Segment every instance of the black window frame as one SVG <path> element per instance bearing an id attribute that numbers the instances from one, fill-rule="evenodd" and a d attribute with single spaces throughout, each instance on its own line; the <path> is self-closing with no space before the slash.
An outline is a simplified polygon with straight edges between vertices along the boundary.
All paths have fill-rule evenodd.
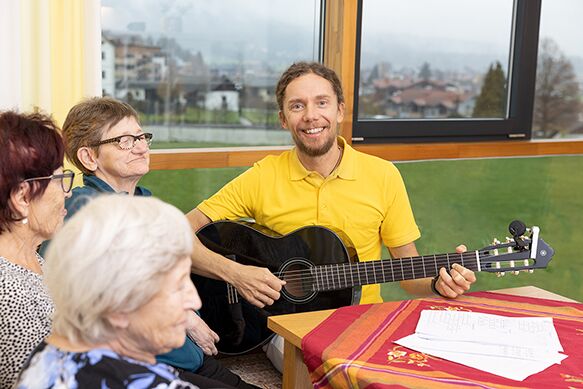
<path id="1" fill-rule="evenodd" d="M 515 0 L 513 10 L 513 31 L 509 67 L 509 99 L 507 119 L 406 119 L 364 120 L 358 118 L 358 112 L 360 80 L 360 70 L 363 3 L 367 0 L 358 0 L 358 8 L 356 32 L 355 77 L 353 121 L 352 139 L 354 143 L 396 143 L 419 142 L 493 141 L 504 140 L 523 140 L 532 138 L 532 127 L 539 31 L 542 0 Z"/>

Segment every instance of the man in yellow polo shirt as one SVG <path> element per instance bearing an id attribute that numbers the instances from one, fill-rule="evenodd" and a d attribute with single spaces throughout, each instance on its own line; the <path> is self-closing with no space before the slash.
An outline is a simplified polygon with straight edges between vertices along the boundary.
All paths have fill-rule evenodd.
<path id="1" fill-rule="evenodd" d="M 307 225 L 322 225 L 337 231 L 342 231 L 353 241 L 360 260 L 380 259 L 382 243 L 386 245 L 394 258 L 418 256 L 414 241 L 421 236 L 415 222 L 403 181 L 396 167 L 390 162 L 356 151 L 337 135 L 337 129 L 344 116 L 344 99 L 340 82 L 335 72 L 318 63 L 301 62 L 292 65 L 280 78 L 276 90 L 281 126 L 291 132 L 295 148 L 278 156 L 268 156 L 226 185 L 209 199 L 204 201 L 187 215 L 195 231 L 211 221 L 249 217 L 278 233 L 285 234 Z M 265 269 L 235 264 L 199 246 L 193 255 L 193 265 L 197 272 L 230 282 L 249 301 L 258 306 L 268 305 L 278 298 L 283 283 Z M 468 290 L 476 278 L 471 270 L 456 264 L 448 271 L 443 267 L 434 282 L 430 278 L 401 281 L 401 287 L 411 294 L 421 296 L 434 292 L 449 298 L 454 298 Z M 362 303 L 381 302 L 379 285 L 363 286 Z"/>
<path id="2" fill-rule="evenodd" d="M 413 217 L 403 182 L 397 169 L 391 164 L 369 155 L 357 152 L 339 136 L 337 143 L 342 151 L 342 158 L 330 174 L 325 177 L 317 171 L 308 171 L 301 162 L 297 148 L 277 156 L 270 156 L 258 162 L 255 166 L 236 178 L 215 195 L 198 206 L 198 210 L 212 220 L 233 219 L 252 217 L 257 223 L 281 234 L 286 234 L 306 225 L 321 225 L 336 231 L 342 231 L 349 237 L 357 251 L 360 260 L 380 259 L 382 242 L 389 247 L 400 247 L 416 240 L 420 234 Z M 379 284 L 363 286 L 362 303 L 381 302 Z"/>

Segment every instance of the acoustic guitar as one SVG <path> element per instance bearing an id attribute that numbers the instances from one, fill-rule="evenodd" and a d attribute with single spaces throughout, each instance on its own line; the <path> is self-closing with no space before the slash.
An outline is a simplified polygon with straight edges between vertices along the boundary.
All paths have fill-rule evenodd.
<path id="1" fill-rule="evenodd" d="M 356 251 L 348 238 L 321 226 L 307 226 L 282 236 L 256 224 L 237 221 L 219 221 L 203 226 L 196 235 L 207 248 L 241 264 L 265 267 L 286 283 L 281 292 L 281 298 L 272 305 L 264 308 L 257 308 L 239 296 L 232 284 L 192 274 L 192 279 L 196 286 L 203 302 L 200 312 L 203 319 L 220 337 L 217 347 L 221 353 L 233 355 L 245 353 L 265 343 L 273 335 L 266 326 L 268 316 L 282 314 L 335 308 L 359 303 L 361 285 L 391 282 L 437 276 L 441 266 L 450 269 L 452 264 L 457 263 L 475 272 L 494 272 L 502 275 L 507 272 L 531 271 L 538 268 L 545 268 L 554 254 L 554 250 L 539 237 L 539 227 L 528 229 L 514 226 L 510 228 L 514 236 L 503 243 L 496 241 L 491 245 L 475 251 L 429 255 L 414 257 L 359 262 Z"/>

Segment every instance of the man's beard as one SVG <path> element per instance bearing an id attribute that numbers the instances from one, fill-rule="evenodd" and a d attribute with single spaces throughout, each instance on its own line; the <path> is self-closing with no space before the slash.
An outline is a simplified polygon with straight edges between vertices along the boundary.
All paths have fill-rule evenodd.
<path id="1" fill-rule="evenodd" d="M 325 154 L 333 147 L 336 142 L 336 137 L 330 137 L 326 141 L 322 146 L 316 148 L 312 148 L 303 143 L 296 134 L 292 130 L 291 134 L 295 144 L 299 151 L 304 154 L 311 157 L 316 157 L 321 156 Z"/>

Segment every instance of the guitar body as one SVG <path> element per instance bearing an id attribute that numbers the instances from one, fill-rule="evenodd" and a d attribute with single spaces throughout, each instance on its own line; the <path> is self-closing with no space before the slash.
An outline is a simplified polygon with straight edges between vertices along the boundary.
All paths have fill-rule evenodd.
<path id="1" fill-rule="evenodd" d="M 338 290 L 312 293 L 310 281 L 298 291 L 294 273 L 301 269 L 303 275 L 306 270 L 315 265 L 340 264 L 357 261 L 356 251 L 349 243 L 348 247 L 337 234 L 326 228 L 318 226 L 310 226 L 299 229 L 285 236 L 280 236 L 265 228 L 251 223 L 226 221 L 220 221 L 206 225 L 196 235 L 207 248 L 241 264 L 266 267 L 280 278 L 286 280 L 290 287 L 282 289 L 282 297 L 272 305 L 261 309 L 254 306 L 239 296 L 237 302 L 228 301 L 236 296 L 225 282 L 211 279 L 193 274 L 192 279 L 201 297 L 203 304 L 200 312 L 203 319 L 221 338 L 217 346 L 220 352 L 227 354 L 241 354 L 265 343 L 272 334 L 267 328 L 267 316 L 274 315 L 335 308 L 350 305 L 359 298 L 360 287 Z M 296 285 L 295 289 L 291 288 L 291 284 Z"/>

